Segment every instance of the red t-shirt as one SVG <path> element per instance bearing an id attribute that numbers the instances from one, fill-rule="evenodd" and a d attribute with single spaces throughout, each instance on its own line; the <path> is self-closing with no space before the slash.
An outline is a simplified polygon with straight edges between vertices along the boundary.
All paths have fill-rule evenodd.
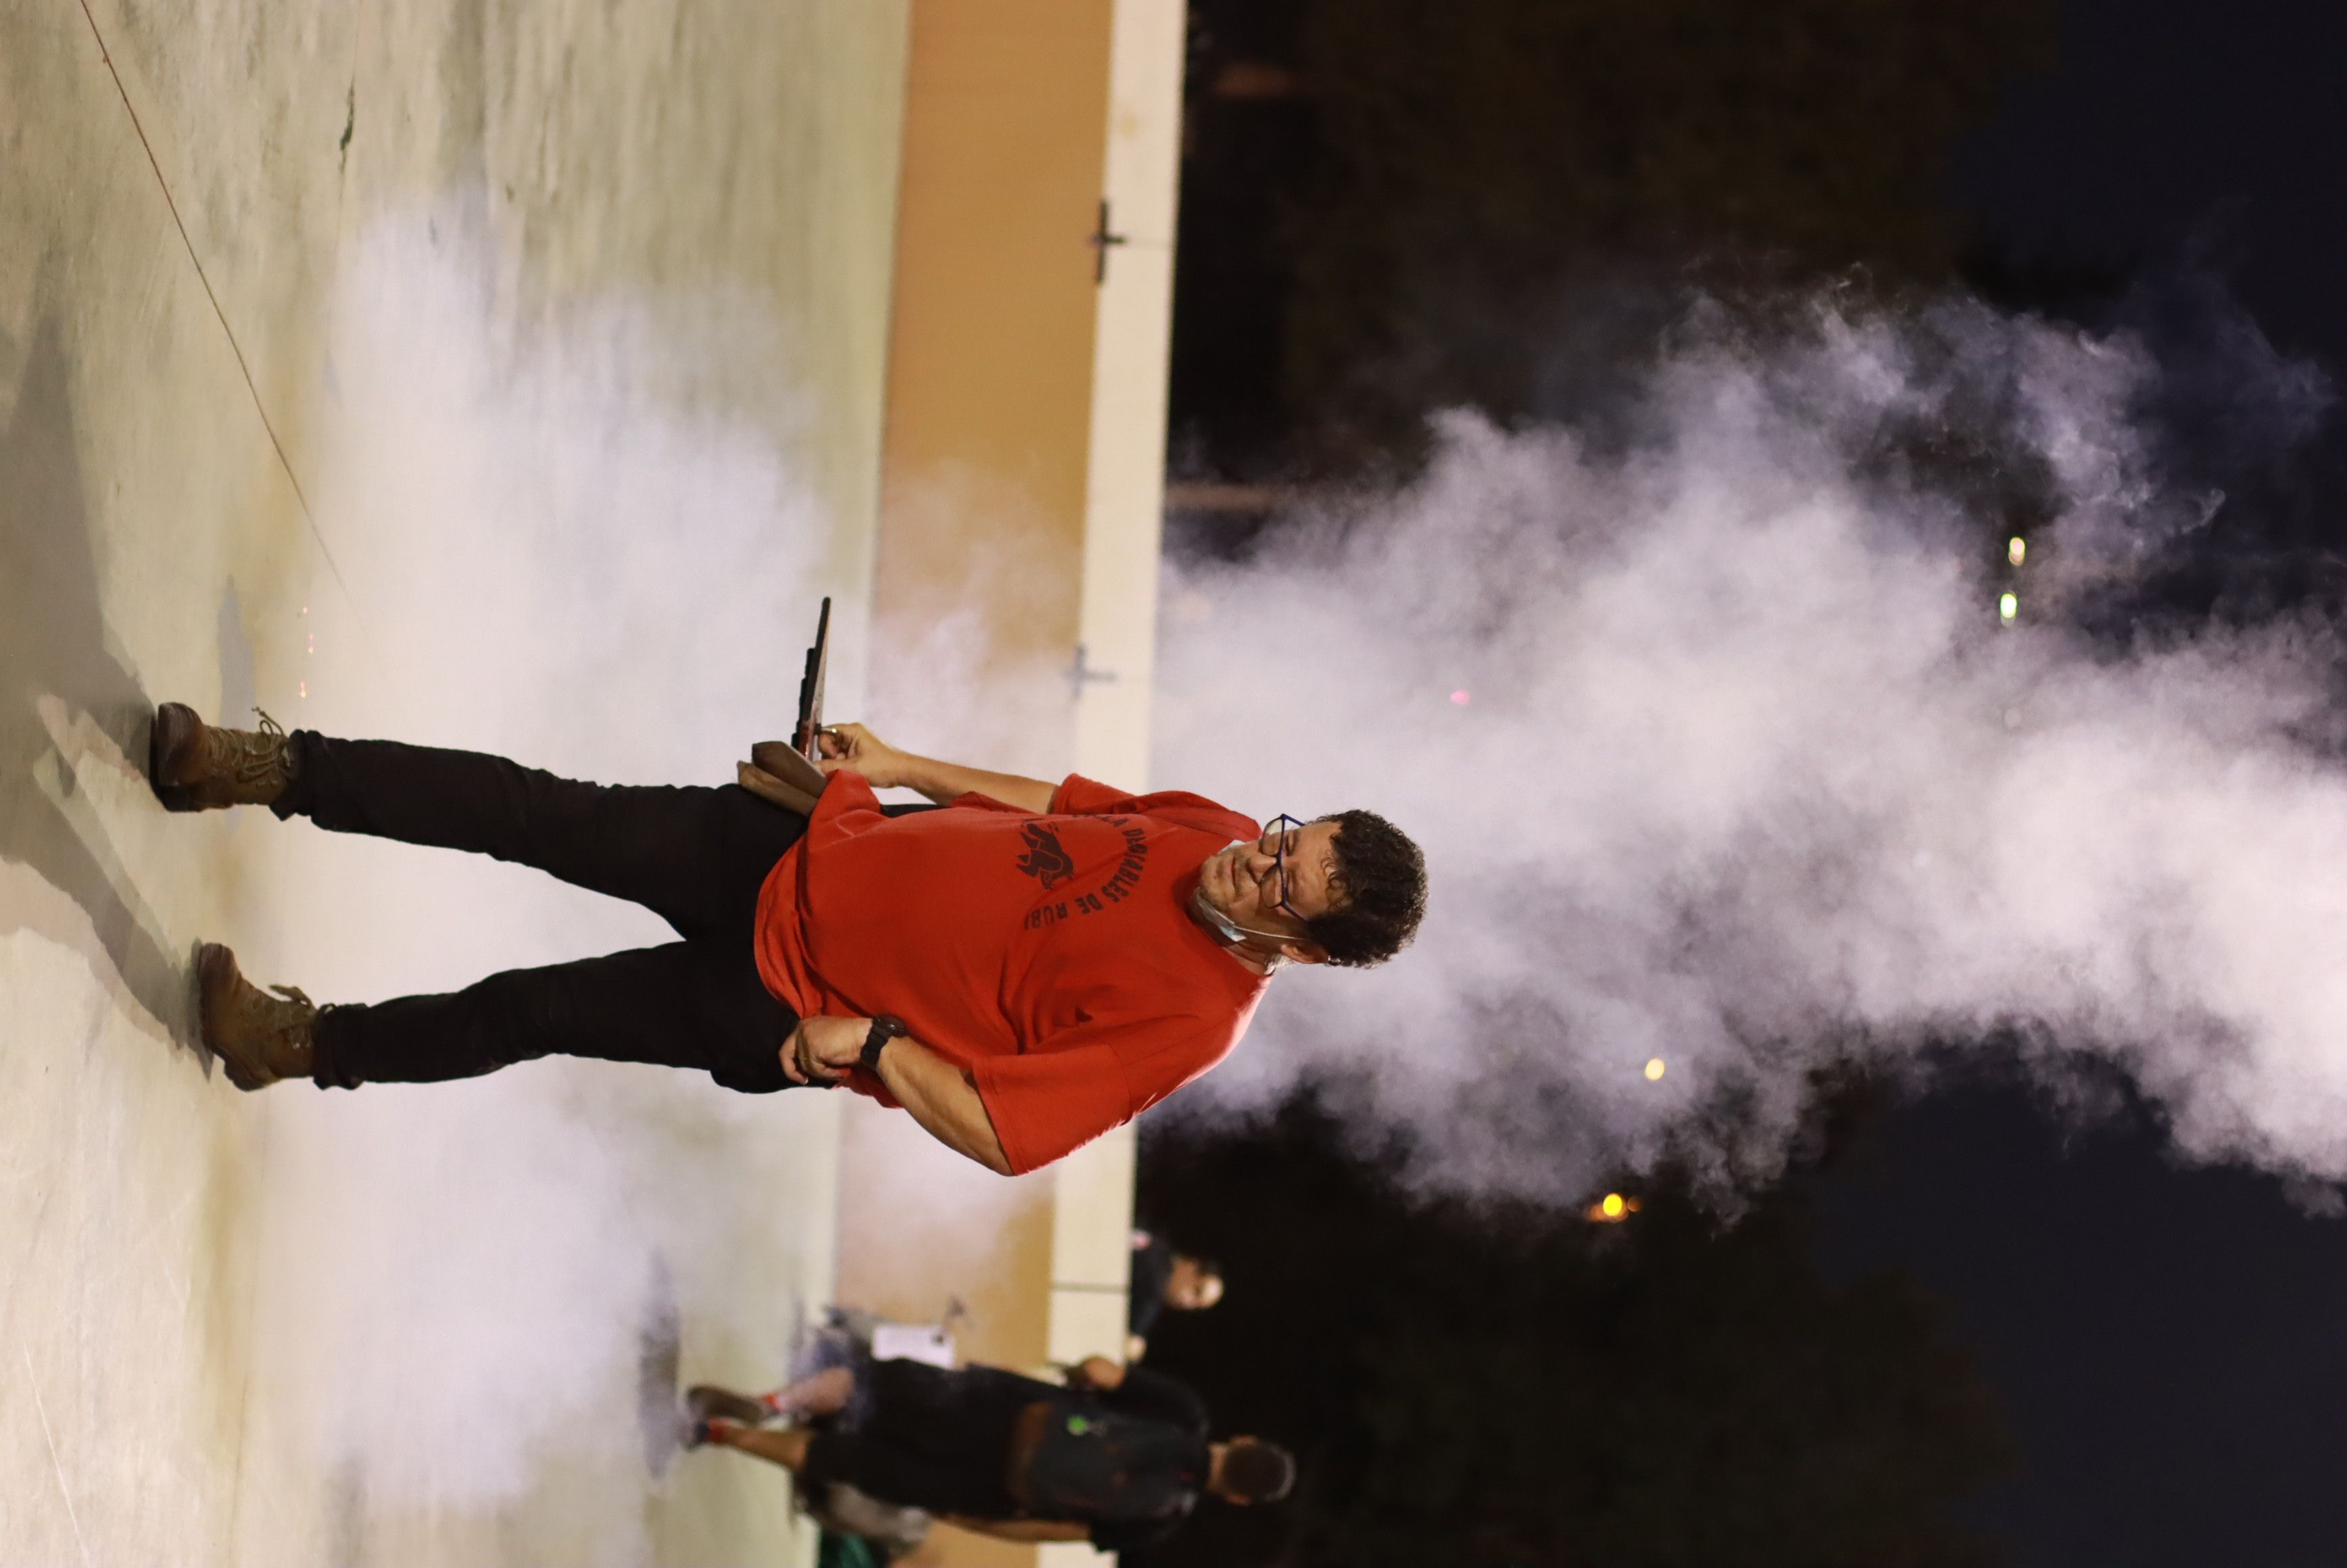
<path id="1" fill-rule="evenodd" d="M 1151 1106 L 1219 1062 L 1243 1033 L 1267 980 L 1235 962 L 1186 912 L 1201 863 L 1235 839 L 1255 837 L 1257 824 L 1192 794 L 1133 796 L 1072 774 L 1059 786 L 1042 816 L 974 794 L 941 810 L 887 818 L 863 778 L 843 772 L 824 791 L 803 839 L 783 856 L 761 889 L 756 958 L 767 989 L 802 1017 L 898 1015 L 917 1040 L 969 1070 L 1014 1173 L 1045 1165 Z M 876 1077 L 854 1070 L 847 1086 L 893 1105 Z"/>

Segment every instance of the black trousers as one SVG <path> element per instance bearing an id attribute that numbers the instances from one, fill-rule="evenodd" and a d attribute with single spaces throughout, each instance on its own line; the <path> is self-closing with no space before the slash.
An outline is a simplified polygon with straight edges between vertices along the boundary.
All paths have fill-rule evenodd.
<path id="1" fill-rule="evenodd" d="M 983 1366 L 948 1370 L 911 1361 L 887 1360 L 870 1364 L 869 1412 L 855 1429 L 822 1430 L 809 1444 L 803 1477 L 811 1490 L 843 1481 L 873 1497 L 893 1504 L 983 1519 L 1010 1519 L 1021 1512 L 1008 1490 L 1006 1472 L 1016 1419 L 1022 1409 L 1061 1390 L 1006 1370 Z"/>
<path id="2" fill-rule="evenodd" d="M 683 939 L 671 944 L 490 977 L 458 992 L 325 1009 L 314 1024 L 315 1080 L 321 1087 L 467 1078 L 553 1053 L 705 1070 L 728 1089 L 761 1093 L 789 1087 L 779 1056 L 798 1019 L 767 991 L 755 968 L 753 942 L 758 893 L 768 872 L 805 829 L 805 819 L 738 788 L 606 786 L 569 781 L 493 756 L 374 741 L 347 741 L 296 731 L 294 782 L 272 808 L 282 817 L 303 815 L 323 828 L 479 853 L 538 868 L 576 886 L 640 904 L 663 917 Z"/>

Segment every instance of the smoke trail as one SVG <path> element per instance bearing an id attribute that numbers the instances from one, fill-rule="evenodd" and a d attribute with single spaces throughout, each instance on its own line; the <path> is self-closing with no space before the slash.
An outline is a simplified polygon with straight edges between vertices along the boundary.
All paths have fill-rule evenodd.
<path id="1" fill-rule="evenodd" d="M 2004 1034 L 2048 1073 L 2077 1050 L 2121 1063 L 2168 1112 L 2185 1152 L 2329 1180 L 2347 1175 L 2347 778 L 2332 753 L 2326 639 L 2289 628 L 2112 653 L 2064 629 L 2065 619 L 2124 589 L 2157 543 L 2206 521 L 2212 500 L 2167 487 L 2137 412 L 2158 372 L 2142 349 L 1954 304 L 1902 323 L 1824 310 L 1765 342 L 1697 322 L 1618 433 L 1501 432 L 1470 416 L 1447 420 L 1430 471 L 1405 493 L 1308 519 L 1253 562 L 1190 568 L 1170 591 L 1158 776 L 1267 812 L 1374 807 L 1422 838 L 1433 875 L 1431 916 L 1416 948 L 1382 970 L 1284 977 L 1245 1049 L 1203 1091 L 1225 1105 L 1260 1103 L 1309 1071 L 1359 1069 L 1360 1112 L 1413 1131 L 1429 1180 L 1473 1189 L 1571 1195 L 1611 1167 L 1682 1154 L 1718 1181 L 1764 1176 L 1779 1163 L 1812 1071 L 1835 1061 L 1911 1063 L 1929 1043 Z M 2319 382 L 2267 356 L 2256 368 L 2301 415 L 2322 395 Z M 2009 518 L 2025 520 L 2029 564 L 2004 578 Z M 2017 614 L 2001 626 L 1995 600 L 2010 585 Z"/>

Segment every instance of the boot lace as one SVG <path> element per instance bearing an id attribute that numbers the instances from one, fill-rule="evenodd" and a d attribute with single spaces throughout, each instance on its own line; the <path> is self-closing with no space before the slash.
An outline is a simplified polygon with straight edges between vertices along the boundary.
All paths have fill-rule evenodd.
<path id="1" fill-rule="evenodd" d="M 210 733 L 217 737 L 221 753 L 218 758 L 220 768 L 237 786 L 282 785 L 292 775 L 292 761 L 283 727 L 257 704 L 252 710 L 261 723 L 257 732 L 214 730 Z"/>

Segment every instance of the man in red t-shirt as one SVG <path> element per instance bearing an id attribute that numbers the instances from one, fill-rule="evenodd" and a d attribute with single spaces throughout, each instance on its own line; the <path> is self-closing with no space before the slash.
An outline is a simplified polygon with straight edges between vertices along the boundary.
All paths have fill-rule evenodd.
<path id="1" fill-rule="evenodd" d="M 157 794 L 175 811 L 256 803 L 326 828 L 486 853 L 653 909 L 678 929 L 678 943 L 490 977 L 460 992 L 318 1009 L 296 990 L 272 996 L 245 982 L 227 948 L 206 944 L 197 958 L 200 1034 L 241 1089 L 302 1075 L 326 1088 L 469 1077 L 553 1052 L 696 1068 L 744 1092 L 837 1082 L 905 1110 L 942 1143 L 1004 1174 L 1039 1168 L 1138 1113 L 1214 1065 L 1243 1033 L 1272 971 L 1284 963 L 1377 964 L 1410 940 L 1423 911 L 1426 876 L 1417 845 L 1370 812 L 1259 824 L 1193 794 L 1131 795 L 1072 774 L 1058 785 L 913 756 L 850 724 L 825 734 L 826 789 L 805 817 L 741 788 L 630 788 L 573 783 L 495 757 L 388 743 L 220 729 L 173 703 L 158 712 L 149 763 Z M 882 806 L 874 790 L 909 786 L 935 805 Z"/>

